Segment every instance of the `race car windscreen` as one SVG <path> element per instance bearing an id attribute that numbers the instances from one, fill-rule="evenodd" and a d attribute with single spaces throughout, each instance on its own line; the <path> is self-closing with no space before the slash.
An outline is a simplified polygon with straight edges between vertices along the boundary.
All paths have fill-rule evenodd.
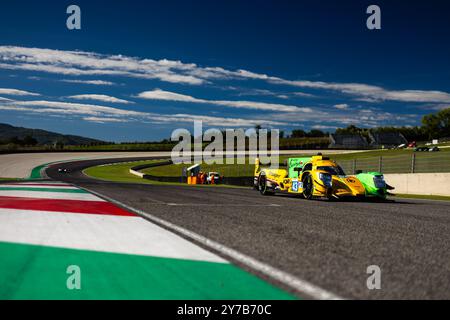
<path id="1" fill-rule="evenodd" d="M 319 166 L 318 165 L 317 170 L 322 170 L 327 172 L 331 174 L 332 175 L 345 175 L 345 173 L 341 167 L 339 166 L 334 167 L 328 166 Z"/>

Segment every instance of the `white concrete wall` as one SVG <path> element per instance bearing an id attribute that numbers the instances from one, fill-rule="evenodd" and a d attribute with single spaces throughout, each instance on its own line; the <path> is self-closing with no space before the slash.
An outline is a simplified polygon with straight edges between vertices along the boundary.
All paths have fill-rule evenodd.
<path id="1" fill-rule="evenodd" d="M 33 168 L 46 163 L 73 160 L 82 160 L 115 158 L 156 156 L 161 157 L 170 156 L 170 152 L 77 152 L 67 153 L 38 153 L 16 154 L 8 154 L 0 155 L 0 178 L 28 178 Z"/>
<path id="2" fill-rule="evenodd" d="M 387 183 L 395 188 L 391 193 L 408 194 L 437 195 L 446 196 L 450 196 L 450 173 L 416 173 L 414 174 L 385 174 L 384 176 Z"/>
<path id="3" fill-rule="evenodd" d="M 131 175 L 132 174 L 135 175 L 141 178 L 143 178 L 145 174 L 141 172 L 130 169 L 129 171 Z"/>

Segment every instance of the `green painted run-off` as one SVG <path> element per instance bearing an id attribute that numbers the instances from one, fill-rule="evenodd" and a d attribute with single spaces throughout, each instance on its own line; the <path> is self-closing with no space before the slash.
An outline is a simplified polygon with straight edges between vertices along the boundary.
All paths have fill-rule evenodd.
<path id="1" fill-rule="evenodd" d="M 41 171 L 47 166 L 50 164 L 48 162 L 47 164 L 43 164 L 36 167 L 32 169 L 31 174 L 30 173 L 29 179 L 41 179 L 42 177 Z"/>
<path id="2" fill-rule="evenodd" d="M 0 187 L 0 190 L 7 191 L 29 191 L 34 192 L 32 191 L 41 192 L 49 192 L 68 193 L 87 193 L 86 191 L 79 189 L 75 189 L 55 188 L 45 188 L 25 187 Z"/>
<path id="3" fill-rule="evenodd" d="M 295 299 L 291 295 L 230 264 L 122 254 L 78 250 L 0 242 L 0 299 L 163 299 Z M 76 264 L 80 269 L 81 290 L 69 290 L 66 284 L 70 274 L 66 273 L 67 267 Z"/>

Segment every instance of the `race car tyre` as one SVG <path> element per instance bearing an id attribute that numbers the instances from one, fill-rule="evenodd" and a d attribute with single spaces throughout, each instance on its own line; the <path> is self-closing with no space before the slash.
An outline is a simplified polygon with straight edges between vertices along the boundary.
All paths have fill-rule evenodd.
<path id="1" fill-rule="evenodd" d="M 304 198 L 309 200 L 312 199 L 313 193 L 313 183 L 310 175 L 308 175 L 304 177 L 302 181 L 304 190 L 303 191 L 303 196 Z"/>
<path id="2" fill-rule="evenodd" d="M 269 191 L 268 192 L 267 180 L 265 175 L 261 175 L 259 178 L 258 186 L 259 188 L 259 192 L 263 195 L 271 195 L 274 193 Z"/>
<path id="3" fill-rule="evenodd" d="M 334 195 L 333 197 L 333 192 L 332 188 L 328 188 L 326 194 L 327 199 L 330 201 L 334 201 L 335 199 Z"/>
<path id="4" fill-rule="evenodd" d="M 253 186 L 254 191 L 255 190 L 258 190 L 259 192 L 259 176 L 257 180 L 255 179 Z"/>

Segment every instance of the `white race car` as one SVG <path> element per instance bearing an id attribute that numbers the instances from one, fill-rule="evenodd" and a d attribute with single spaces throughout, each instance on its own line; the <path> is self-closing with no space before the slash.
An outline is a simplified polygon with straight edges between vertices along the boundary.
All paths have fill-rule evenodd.
<path id="1" fill-rule="evenodd" d="M 211 183 L 214 178 L 214 183 L 215 185 L 218 181 L 219 183 L 220 178 L 220 174 L 217 172 L 208 172 L 206 181 L 207 181 L 208 184 L 212 184 Z"/>

